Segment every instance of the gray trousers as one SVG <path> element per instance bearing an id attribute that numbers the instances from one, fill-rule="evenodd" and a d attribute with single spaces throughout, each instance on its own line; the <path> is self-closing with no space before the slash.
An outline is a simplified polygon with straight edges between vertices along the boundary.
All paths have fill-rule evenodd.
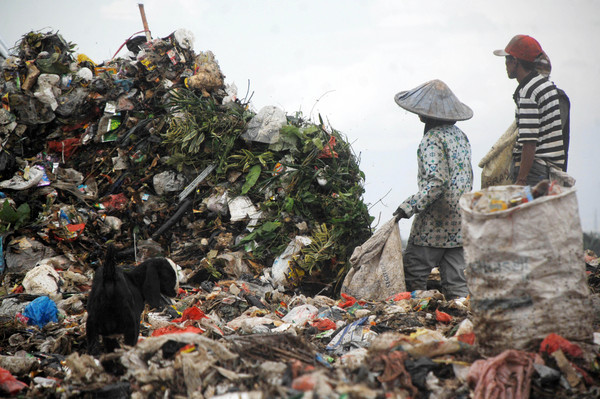
<path id="1" fill-rule="evenodd" d="M 453 299 L 459 297 L 466 297 L 469 293 L 464 273 L 465 265 L 464 255 L 462 247 L 454 248 L 438 248 L 413 245 L 410 239 L 404 251 L 403 260 L 406 286 L 408 291 L 421 290 L 426 290 L 427 279 L 431 271 L 434 267 L 438 267 L 441 276 L 442 292 L 448 299 Z"/>

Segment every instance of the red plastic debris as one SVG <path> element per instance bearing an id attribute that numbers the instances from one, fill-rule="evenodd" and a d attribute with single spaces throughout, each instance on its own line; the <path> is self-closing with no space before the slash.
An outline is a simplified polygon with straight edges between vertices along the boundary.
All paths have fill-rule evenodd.
<path id="1" fill-rule="evenodd" d="M 0 392 L 5 392 L 12 396 L 16 394 L 22 390 L 28 387 L 28 385 L 18 380 L 7 370 L 3 368 L 0 368 Z"/>
<path id="2" fill-rule="evenodd" d="M 489 398 L 506 399 L 525 399 L 529 398 L 531 383 L 531 377 L 534 371 L 534 365 L 535 354 L 516 350 L 508 350 L 495 357 L 475 361 L 470 368 L 467 377 L 467 383 L 474 391 L 472 395 L 473 399 L 485 399 Z"/>
<path id="3" fill-rule="evenodd" d="M 306 374 L 298 377 L 292 381 L 292 389 L 303 392 L 313 391 L 316 386 L 316 382 L 315 375 L 311 373 L 312 374 Z"/>
<path id="4" fill-rule="evenodd" d="M 103 207 L 108 210 L 114 209 L 117 210 L 124 210 L 128 202 L 128 198 L 122 193 L 118 194 L 110 195 L 106 200 L 102 202 Z"/>
<path id="5" fill-rule="evenodd" d="M 48 141 L 48 151 L 54 152 L 62 154 L 65 160 L 70 158 L 78 148 L 81 140 L 79 136 L 75 138 L 71 138 L 60 141 Z"/>
<path id="6" fill-rule="evenodd" d="M 559 349 L 572 357 L 579 358 L 583 356 L 583 352 L 581 348 L 577 345 L 572 343 L 566 339 L 559 335 L 555 333 L 550 333 L 542 342 L 540 345 L 540 352 L 544 352 L 548 354 L 552 354 L 554 352 Z"/>
<path id="7" fill-rule="evenodd" d="M 332 330 L 337 328 L 336 323 L 331 320 L 327 318 L 323 319 L 317 319 L 312 322 L 311 325 L 316 328 L 320 331 Z"/>
<path id="8" fill-rule="evenodd" d="M 398 293 L 390 298 L 394 301 L 406 300 L 411 299 L 411 293 L 409 292 L 402 292 Z"/>
<path id="9" fill-rule="evenodd" d="M 385 366 L 383 373 L 377 377 L 379 381 L 388 386 L 399 386 L 408 390 L 411 394 L 415 396 L 418 394 L 418 390 L 412 383 L 411 375 L 410 374 L 405 367 L 405 362 L 409 355 L 403 351 L 394 351 L 388 354 L 382 354 L 376 359 L 383 362 Z"/>
<path id="10" fill-rule="evenodd" d="M 353 305 L 357 302 L 356 298 L 353 297 L 344 293 L 341 293 L 341 295 L 345 300 L 345 302 L 339 304 L 338 306 L 341 308 L 351 307 Z"/>
<path id="11" fill-rule="evenodd" d="M 449 323 L 452 319 L 452 317 L 448 314 L 444 312 L 440 311 L 436 309 L 435 314 L 436 312 L 436 320 L 440 322 L 447 323 Z"/>
<path id="12" fill-rule="evenodd" d="M 173 323 L 180 323 L 189 320 L 199 320 L 203 318 L 208 318 L 202 310 L 195 306 L 185 309 L 181 317 L 176 319 L 172 320 Z"/>
<path id="13" fill-rule="evenodd" d="M 474 345 L 475 341 L 475 333 L 471 332 L 469 333 L 467 333 L 459 335 L 456 336 L 457 340 L 461 342 L 466 343 L 470 345 Z"/>
<path id="14" fill-rule="evenodd" d="M 170 326 L 163 327 L 156 330 L 150 335 L 154 337 L 159 336 L 170 334 L 193 333 L 201 334 L 205 332 L 203 329 L 193 326 L 189 326 L 182 328 L 175 325 L 168 325 Z"/>

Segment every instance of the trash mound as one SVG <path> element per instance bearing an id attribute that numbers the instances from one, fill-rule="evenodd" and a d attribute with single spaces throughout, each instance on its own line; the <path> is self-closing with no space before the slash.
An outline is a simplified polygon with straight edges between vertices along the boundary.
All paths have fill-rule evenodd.
<path id="1" fill-rule="evenodd" d="M 322 122 L 312 123 L 299 114 L 291 116 L 272 106 L 253 113 L 245 100 L 238 99 L 235 86 L 228 85 L 212 52 L 193 52 L 191 33 L 181 29 L 165 38 L 146 42 L 143 37 L 127 40 L 130 57 L 112 59 L 98 66 L 84 54 L 73 55 L 72 46 L 57 33 L 27 33 L 17 45 L 15 54 L 2 62 L 2 84 L 0 188 L 3 196 L 0 218 L 0 228 L 4 233 L 4 253 L 8 273 L 23 274 L 48 255 L 64 255 L 83 269 L 95 262 L 109 240 L 121 245 L 123 258 L 138 261 L 159 254 L 167 254 L 183 268 L 183 276 L 197 282 L 244 275 L 262 276 L 264 281 L 283 288 L 334 295 L 349 268 L 348 260 L 354 248 L 371 235 L 369 210 L 362 200 L 364 176 L 349 143 L 341 133 Z"/>
<path id="2" fill-rule="evenodd" d="M 532 352 L 510 350 L 484 360 L 476 349 L 469 297 L 447 301 L 438 290 L 399 292 L 384 300 L 368 301 L 339 292 L 353 250 L 371 236 L 369 211 L 362 201 L 364 175 L 344 135 L 325 124 L 320 116 L 317 124 L 269 106 L 255 113 L 226 81 L 212 52 L 194 53 L 190 32 L 179 30 L 165 38 L 147 42 L 144 36 L 127 40 L 128 56 L 96 64 L 83 54 L 73 55 L 73 46 L 56 33 L 27 33 L 15 47 L 15 54 L 2 62 L 0 129 L 0 185 L 3 198 L 0 213 L 0 266 L 3 277 L 0 308 L 0 393 L 5 396 L 63 398 L 271 398 L 275 397 L 368 398 L 510 398 L 598 397 L 597 346 L 580 346 L 552 333 Z M 157 309 L 147 305 L 142 314 L 137 344 L 128 347 L 119 336 L 116 351 L 93 356 L 86 347 L 87 308 L 93 275 L 108 246 L 117 245 L 121 264 L 132 266 L 155 256 L 167 256 L 176 262 L 180 282 L 176 297 Z M 597 288 L 600 278 L 595 270 L 589 277 Z M 593 314 L 600 304 L 595 295 Z M 596 270 L 596 257 L 588 263 Z"/>

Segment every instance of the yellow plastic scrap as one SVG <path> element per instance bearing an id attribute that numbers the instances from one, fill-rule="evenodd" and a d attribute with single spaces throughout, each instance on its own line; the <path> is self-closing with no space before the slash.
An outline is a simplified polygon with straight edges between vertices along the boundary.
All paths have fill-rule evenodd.
<path id="1" fill-rule="evenodd" d="M 78 54 L 77 57 L 77 63 L 80 64 L 84 62 L 89 62 L 94 68 L 98 65 L 95 62 L 90 59 L 87 55 L 83 54 Z"/>
<path id="2" fill-rule="evenodd" d="M 490 202 L 490 212 L 502 211 L 507 209 L 508 207 L 508 203 L 507 205 L 506 201 L 496 199 L 492 199 Z"/>

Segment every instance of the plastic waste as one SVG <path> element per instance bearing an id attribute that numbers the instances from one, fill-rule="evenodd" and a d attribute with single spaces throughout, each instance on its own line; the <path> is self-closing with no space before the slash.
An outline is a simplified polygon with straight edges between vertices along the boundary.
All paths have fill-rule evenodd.
<path id="1" fill-rule="evenodd" d="M 224 82 L 224 79 L 214 55 L 211 51 L 207 51 L 196 56 L 197 68 L 195 74 L 185 79 L 184 82 L 185 86 L 189 88 L 201 91 L 204 98 L 209 96 L 208 90 L 212 91 L 223 86 Z"/>
<path id="2" fill-rule="evenodd" d="M 368 344 L 377 334 L 371 331 L 369 326 L 367 323 L 369 317 L 363 317 L 347 325 L 333 337 L 326 347 L 327 351 L 333 351 L 334 354 L 341 354 L 346 351 L 345 346 L 350 343 L 352 343 L 358 346 L 367 346 Z"/>
<path id="3" fill-rule="evenodd" d="M 15 395 L 19 392 L 28 387 L 28 385 L 18 380 L 6 369 L 0 368 L 0 391 L 6 393 L 10 395 Z"/>
<path id="4" fill-rule="evenodd" d="M 252 202 L 249 197 L 245 196 L 239 196 L 232 199 L 228 202 L 229 211 L 231 216 L 230 220 L 233 222 L 241 221 L 248 217 L 253 220 L 259 220 L 261 213 Z"/>
<path id="5" fill-rule="evenodd" d="M 62 279 L 56 270 L 52 266 L 45 264 L 41 264 L 28 271 L 22 283 L 26 293 L 37 295 L 52 295 L 58 293 L 63 283 Z"/>
<path id="6" fill-rule="evenodd" d="M 83 108 L 84 105 L 88 96 L 88 92 L 85 88 L 79 87 L 75 89 L 68 92 L 57 98 L 58 105 L 55 109 L 56 114 L 60 115 L 64 117 L 69 117 L 77 113 L 80 114 L 85 114 L 85 108 Z"/>
<path id="7" fill-rule="evenodd" d="M 59 105 L 56 97 L 60 95 L 61 91 L 58 87 L 60 80 L 60 76 L 53 74 L 47 74 L 45 73 L 40 75 L 37 79 L 37 86 L 34 95 L 40 102 L 49 106 L 54 112 Z"/>
<path id="8" fill-rule="evenodd" d="M 368 353 L 368 348 L 356 348 L 349 351 L 340 356 L 338 359 L 339 364 L 346 368 L 351 370 L 355 370 L 361 367 L 364 363 L 367 357 Z"/>
<path id="9" fill-rule="evenodd" d="M 153 180 L 153 185 L 154 189 L 158 195 L 162 195 L 169 192 L 178 192 L 182 190 L 185 186 L 185 178 L 184 176 L 173 171 L 166 171 L 154 175 Z"/>
<path id="10" fill-rule="evenodd" d="M 279 131 L 287 122 L 285 112 L 274 106 L 264 106 L 259 112 L 248 124 L 247 130 L 242 135 L 243 138 L 247 140 L 270 144 L 276 143 L 279 139 Z"/>
<path id="11" fill-rule="evenodd" d="M 21 173 L 14 176 L 11 179 L 0 182 L 0 188 L 6 189 L 17 190 L 25 190 L 30 188 L 35 187 L 41 182 L 44 175 L 44 171 L 42 167 L 36 165 L 32 167 L 27 166 Z"/>
<path id="12" fill-rule="evenodd" d="M 30 270 L 43 259 L 54 257 L 56 254 L 53 249 L 44 245 L 40 242 L 30 237 L 20 236 L 10 240 L 7 244 L 5 250 L 5 255 L 6 267 L 12 273 L 25 273 Z"/>
<path id="13" fill-rule="evenodd" d="M 23 356 L 19 355 L 20 356 L 14 355 L 10 356 L 0 355 L 0 368 L 6 369 L 11 373 L 17 375 L 23 375 L 35 370 L 39 367 L 40 363 L 38 359 L 32 356 L 28 355 Z"/>
<path id="14" fill-rule="evenodd" d="M 28 318 L 28 325 L 35 325 L 41 328 L 50 322 L 58 322 L 58 310 L 54 301 L 47 296 L 41 296 L 29 303 L 24 310 L 23 315 Z"/>
<path id="15" fill-rule="evenodd" d="M 292 271 L 291 266 L 291 262 L 293 261 L 293 257 L 299 253 L 302 248 L 312 243 L 312 238 L 305 236 L 296 236 L 288 245 L 282 254 L 277 257 L 273 263 L 272 270 L 273 280 L 276 284 L 284 287 L 290 284 L 288 277 Z"/>
<path id="16" fill-rule="evenodd" d="M 303 304 L 305 305 L 300 305 L 293 308 L 281 319 L 285 322 L 291 323 L 297 326 L 303 326 L 310 321 L 313 320 L 318 312 L 318 310 L 315 306 L 308 304 Z"/>
<path id="17" fill-rule="evenodd" d="M 0 317 L 5 317 L 9 319 L 13 319 L 16 314 L 23 312 L 28 303 L 22 301 L 17 298 L 4 298 L 0 306 Z"/>

